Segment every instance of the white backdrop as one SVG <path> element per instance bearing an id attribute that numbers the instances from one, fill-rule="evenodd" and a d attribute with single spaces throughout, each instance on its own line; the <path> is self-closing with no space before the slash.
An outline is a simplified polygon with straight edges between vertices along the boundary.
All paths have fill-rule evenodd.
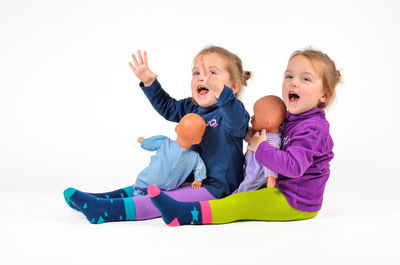
<path id="1" fill-rule="evenodd" d="M 0 257 L 7 264 L 20 264 L 23 260 L 35 263 L 73 263 L 76 258 L 84 262 L 105 264 L 124 261 L 143 262 L 151 255 L 154 263 L 159 263 L 158 257 L 170 257 L 170 262 L 187 262 L 194 255 L 205 255 L 220 263 L 271 262 L 279 264 L 305 263 L 331 264 L 398 264 L 400 258 L 395 246 L 400 234 L 395 220 L 400 217 L 398 187 L 400 183 L 397 150 L 400 146 L 395 134 L 398 121 L 400 38 L 399 2 L 395 0 L 333 1 L 221 1 L 213 0 L 191 1 L 102 1 L 0 0 L 0 188 L 2 205 L 0 230 L 6 246 Z M 325 52 L 335 61 L 342 74 L 344 83 L 337 88 L 337 99 L 327 113 L 335 143 L 335 157 L 331 164 L 331 178 L 328 182 L 323 210 L 314 221 L 291 223 L 244 222 L 221 226 L 167 228 L 160 219 L 144 222 L 127 222 L 93 226 L 66 206 L 62 197 L 62 190 L 71 185 L 85 191 L 107 191 L 132 184 L 137 174 L 148 164 L 151 153 L 141 150 L 136 141 L 137 137 L 164 134 L 174 138 L 174 125 L 161 118 L 153 109 L 138 86 L 138 81 L 128 66 L 131 54 L 140 48 L 148 51 L 150 68 L 157 74 L 165 90 L 178 99 L 189 96 L 192 60 L 198 51 L 210 44 L 222 46 L 241 56 L 245 70 L 253 71 L 254 75 L 244 93 L 243 101 L 250 114 L 255 100 L 267 94 L 281 95 L 281 82 L 288 58 L 293 51 L 310 46 Z M 97 248 L 90 247 L 89 252 L 81 250 L 90 243 L 97 243 Z M 120 244 L 99 244 L 106 238 Z M 180 245 L 179 240 L 188 241 L 192 244 Z M 105 249 L 116 257 L 106 256 Z M 155 245 L 153 237 L 161 237 Z M 170 253 L 179 253 L 180 259 Z"/>

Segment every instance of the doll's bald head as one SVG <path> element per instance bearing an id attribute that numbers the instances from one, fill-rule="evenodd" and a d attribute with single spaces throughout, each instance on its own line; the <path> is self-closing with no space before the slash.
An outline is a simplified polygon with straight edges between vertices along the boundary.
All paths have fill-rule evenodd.
<path id="1" fill-rule="evenodd" d="M 189 149 L 192 145 L 201 143 L 206 127 L 205 121 L 199 114 L 189 113 L 184 116 L 180 121 L 176 127 L 175 130 L 177 134 L 177 142 L 181 147 L 185 149 Z"/>
<path id="2" fill-rule="evenodd" d="M 252 128 L 256 131 L 260 131 L 265 128 L 267 132 L 272 133 L 279 133 L 280 129 L 280 126 L 285 118 L 286 114 L 286 108 L 284 103 L 279 97 L 270 95 L 260 98 L 254 105 L 254 114 L 251 118 Z"/>

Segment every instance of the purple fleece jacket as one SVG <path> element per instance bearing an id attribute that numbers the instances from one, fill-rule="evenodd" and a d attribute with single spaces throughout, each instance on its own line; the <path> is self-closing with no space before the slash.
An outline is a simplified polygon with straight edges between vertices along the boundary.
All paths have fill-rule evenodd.
<path id="1" fill-rule="evenodd" d="M 334 155 L 332 151 L 333 147 L 333 142 L 329 132 L 329 124 L 325 117 L 325 113 L 319 108 L 315 108 L 304 113 L 296 115 L 287 113 L 286 117 L 282 130 L 282 146 L 281 150 L 273 147 L 265 141 L 260 144 L 256 152 L 256 159 L 264 165 L 274 171 L 279 173 L 275 187 L 282 191 L 290 205 L 296 209 L 307 212 L 314 212 L 320 210 L 322 205 L 324 189 L 330 173 L 329 164 Z"/>

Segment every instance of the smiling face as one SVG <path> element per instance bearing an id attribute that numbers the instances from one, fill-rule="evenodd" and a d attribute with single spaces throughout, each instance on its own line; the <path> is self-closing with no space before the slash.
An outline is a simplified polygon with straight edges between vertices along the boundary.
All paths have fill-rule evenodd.
<path id="1" fill-rule="evenodd" d="M 284 77 L 282 88 L 282 96 L 288 111 L 293 114 L 300 114 L 317 107 L 320 103 L 328 101 L 326 95 L 323 89 L 322 79 L 311 63 L 312 62 L 301 54 L 290 59 Z"/>
<path id="2" fill-rule="evenodd" d="M 204 74 L 201 67 L 199 63 L 199 56 L 197 56 L 194 62 L 194 66 L 192 70 L 192 79 L 191 83 L 192 95 L 193 99 L 202 107 L 209 107 L 216 104 L 217 100 L 213 92 L 206 87 L 206 82 Z M 213 53 L 202 54 L 205 66 L 205 67 L 209 72 L 209 74 L 215 76 L 227 86 L 232 88 L 232 84 L 230 74 L 226 69 L 226 65 L 224 61 L 217 53 Z"/>

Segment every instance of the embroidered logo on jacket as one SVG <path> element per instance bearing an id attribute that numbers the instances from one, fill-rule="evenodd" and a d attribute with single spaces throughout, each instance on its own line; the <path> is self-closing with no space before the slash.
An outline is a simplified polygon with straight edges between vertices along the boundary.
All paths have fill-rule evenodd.
<path id="1" fill-rule="evenodd" d="M 290 138 L 291 137 L 287 136 L 283 138 L 282 142 L 282 146 L 286 145 L 290 140 Z"/>
<path id="2" fill-rule="evenodd" d="M 214 127 L 214 128 L 218 126 L 218 124 L 216 120 L 217 119 L 211 119 L 207 124 L 207 126 Z"/>

